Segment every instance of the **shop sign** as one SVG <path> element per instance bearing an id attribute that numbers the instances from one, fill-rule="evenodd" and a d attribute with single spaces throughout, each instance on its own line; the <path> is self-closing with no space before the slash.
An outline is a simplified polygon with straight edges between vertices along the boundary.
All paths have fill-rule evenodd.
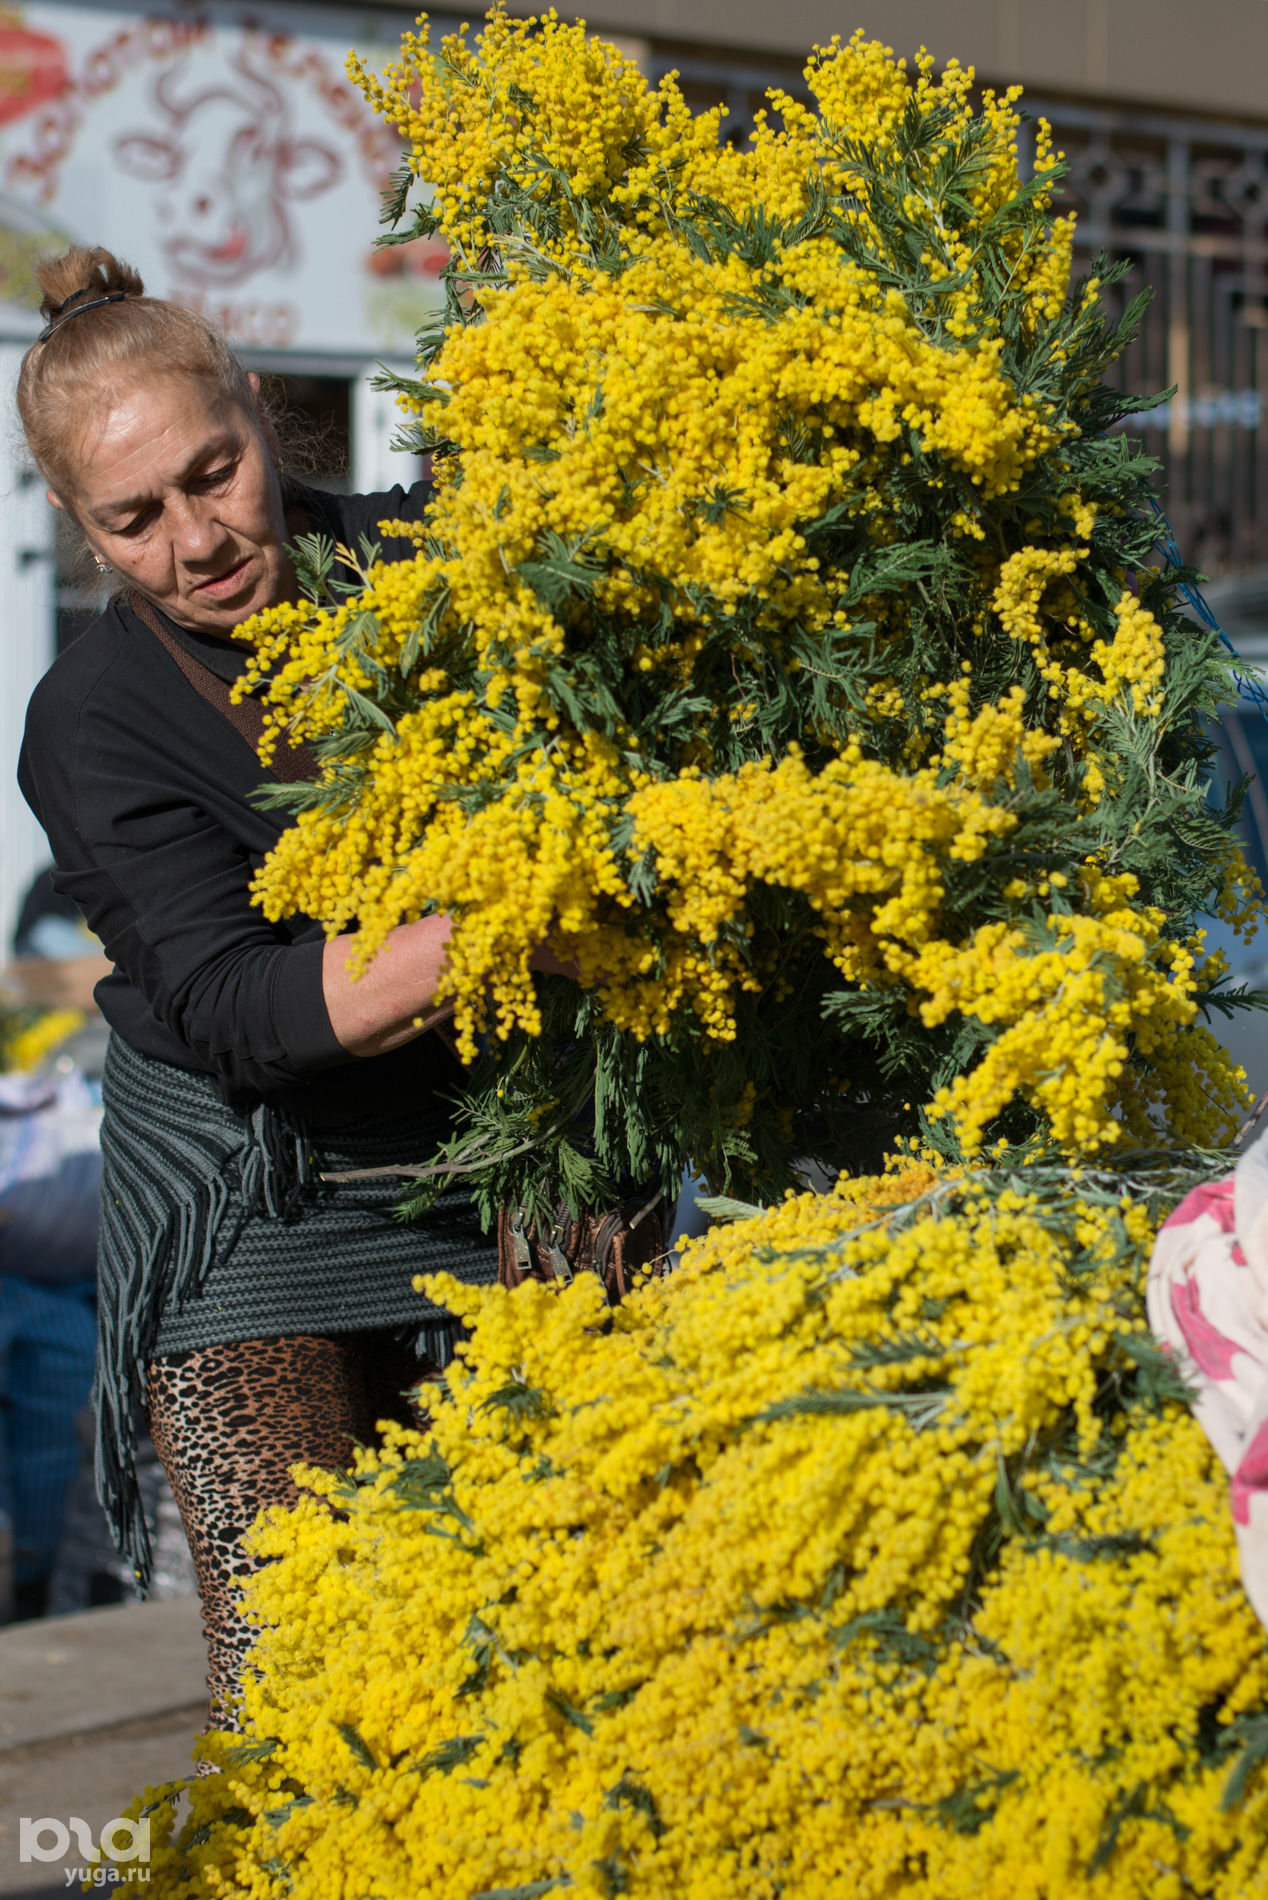
<path id="1" fill-rule="evenodd" d="M 352 44 L 377 67 L 396 50 L 382 16 L 295 6 L 167 5 L 148 11 L 41 0 L 19 9 L 0 5 L 0 328 L 29 333 L 38 298 L 30 268 L 35 255 L 74 242 L 103 244 L 138 267 L 150 292 L 202 309 L 243 348 L 378 355 L 408 351 L 420 322 L 439 300 L 445 248 L 435 240 L 374 252 L 381 194 L 402 154 L 398 136 L 373 115 L 343 69 Z M 377 26 L 382 42 L 367 44 L 367 29 Z"/>

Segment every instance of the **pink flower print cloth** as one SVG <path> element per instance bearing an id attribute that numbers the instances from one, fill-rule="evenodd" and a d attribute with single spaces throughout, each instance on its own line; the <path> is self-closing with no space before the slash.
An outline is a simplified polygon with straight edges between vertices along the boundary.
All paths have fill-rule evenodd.
<path id="1" fill-rule="evenodd" d="M 1265 1135 L 1238 1162 L 1233 1175 L 1193 1190 L 1164 1224 L 1154 1246 L 1147 1281 L 1148 1318 L 1155 1337 L 1175 1354 L 1182 1374 L 1195 1391 L 1194 1413 L 1230 1477 L 1230 1499 L 1244 1585 L 1257 1616 L 1268 1627 L 1268 1139 Z"/>

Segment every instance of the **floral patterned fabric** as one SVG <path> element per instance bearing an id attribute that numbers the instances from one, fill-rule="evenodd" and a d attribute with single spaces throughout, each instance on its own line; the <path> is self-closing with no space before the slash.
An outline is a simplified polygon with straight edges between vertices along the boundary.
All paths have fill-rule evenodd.
<path id="1" fill-rule="evenodd" d="M 1264 1136 L 1241 1158 L 1233 1175 L 1192 1190 L 1160 1230 L 1151 1259 L 1147 1291 L 1149 1321 L 1156 1337 L 1176 1354 L 1195 1393 L 1194 1412 L 1231 1479 L 1231 1503 L 1245 1587 L 1258 1616 L 1268 1626 L 1268 1136 Z"/>

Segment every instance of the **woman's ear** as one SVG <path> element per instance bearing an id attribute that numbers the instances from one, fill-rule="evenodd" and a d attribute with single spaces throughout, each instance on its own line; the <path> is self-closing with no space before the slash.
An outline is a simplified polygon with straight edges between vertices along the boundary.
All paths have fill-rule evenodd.
<path id="1" fill-rule="evenodd" d="M 60 512 L 65 512 L 65 505 L 56 493 L 50 488 L 46 490 L 46 498 L 49 504 Z"/>

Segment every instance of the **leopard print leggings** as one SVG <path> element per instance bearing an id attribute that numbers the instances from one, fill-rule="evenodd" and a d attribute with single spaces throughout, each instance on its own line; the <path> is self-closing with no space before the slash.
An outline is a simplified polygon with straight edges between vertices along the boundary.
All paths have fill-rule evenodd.
<path id="1" fill-rule="evenodd" d="M 288 1472 L 295 1463 L 346 1468 L 355 1443 L 374 1442 L 376 1420 L 391 1418 L 408 1425 L 424 1423 L 414 1397 L 421 1380 L 435 1372 L 387 1330 L 322 1337 L 287 1337 L 226 1344 L 165 1355 L 148 1364 L 146 1409 L 151 1437 L 177 1502 L 195 1566 L 207 1643 L 211 1727 L 235 1728 L 233 1705 L 254 1633 L 234 1612 L 240 1582 L 257 1564 L 241 1550 L 240 1539 L 264 1505 L 293 1502 L 298 1494 Z"/>

